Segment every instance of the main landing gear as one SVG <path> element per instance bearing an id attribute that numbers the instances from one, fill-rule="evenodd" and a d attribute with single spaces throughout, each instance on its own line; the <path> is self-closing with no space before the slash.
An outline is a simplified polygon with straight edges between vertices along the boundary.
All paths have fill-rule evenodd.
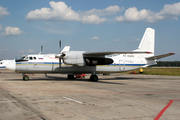
<path id="1" fill-rule="evenodd" d="M 98 80 L 98 76 L 96 74 L 92 74 L 90 77 L 90 81 L 97 82 Z M 67 77 L 69 79 L 75 79 L 74 74 L 68 74 Z"/>
<path id="2" fill-rule="evenodd" d="M 90 80 L 94 82 L 97 82 L 98 80 L 98 76 L 94 74 L 93 73 L 90 77 Z"/>
<path id="3" fill-rule="evenodd" d="M 69 79 L 75 79 L 74 74 L 68 74 L 67 77 Z"/>

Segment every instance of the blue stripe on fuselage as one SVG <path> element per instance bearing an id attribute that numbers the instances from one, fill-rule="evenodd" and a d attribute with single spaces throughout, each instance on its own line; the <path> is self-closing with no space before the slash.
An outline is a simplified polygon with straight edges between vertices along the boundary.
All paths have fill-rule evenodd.
<path id="1" fill-rule="evenodd" d="M 0 66 L 0 68 L 7 68 L 4 66 Z"/>
<path id="2" fill-rule="evenodd" d="M 25 65 L 29 64 L 27 65 L 35 64 L 46 65 L 51 64 L 49 65 L 54 64 L 59 64 L 59 62 L 16 62 L 17 65 L 20 65 L 27 64 Z M 111 64 L 108 66 L 144 66 L 147 64 Z M 65 63 L 60 63 L 63 64 Z"/>

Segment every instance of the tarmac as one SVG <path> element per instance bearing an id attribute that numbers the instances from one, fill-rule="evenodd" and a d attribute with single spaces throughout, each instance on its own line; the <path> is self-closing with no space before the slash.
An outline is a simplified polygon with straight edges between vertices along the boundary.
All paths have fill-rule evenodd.
<path id="1" fill-rule="evenodd" d="M 96 82 L 92 82 L 88 80 L 91 75 L 86 75 L 86 77 L 82 79 L 67 80 L 67 75 L 55 74 L 47 74 L 47 76 L 40 74 L 30 75 L 30 81 L 22 81 L 22 74 L 18 74 L 7 70 L 0 70 L 0 120 L 180 120 L 180 76 L 163 76 L 153 75 L 131 74 L 112 74 L 109 76 L 98 75 L 100 81 Z"/>

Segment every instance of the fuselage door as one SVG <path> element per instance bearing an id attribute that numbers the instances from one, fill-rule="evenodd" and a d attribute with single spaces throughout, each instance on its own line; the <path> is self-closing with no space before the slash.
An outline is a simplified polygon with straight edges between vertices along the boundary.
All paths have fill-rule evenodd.
<path id="1" fill-rule="evenodd" d="M 55 65 L 55 60 L 53 58 L 51 62 L 52 62 L 52 71 L 54 71 L 54 66 L 55 68 L 54 63 Z"/>
<path id="2" fill-rule="evenodd" d="M 125 64 L 124 60 L 119 60 L 119 67 L 120 71 L 124 71 L 125 69 Z"/>

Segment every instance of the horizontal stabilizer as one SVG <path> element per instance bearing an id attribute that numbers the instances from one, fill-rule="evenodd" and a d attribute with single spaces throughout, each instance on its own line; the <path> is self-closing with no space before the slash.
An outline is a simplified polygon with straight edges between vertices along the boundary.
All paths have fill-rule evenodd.
<path id="1" fill-rule="evenodd" d="M 155 56 L 148 57 L 145 59 L 150 60 L 155 60 L 159 59 L 170 56 L 176 54 L 174 53 L 168 53 L 166 54 L 159 55 Z"/>

